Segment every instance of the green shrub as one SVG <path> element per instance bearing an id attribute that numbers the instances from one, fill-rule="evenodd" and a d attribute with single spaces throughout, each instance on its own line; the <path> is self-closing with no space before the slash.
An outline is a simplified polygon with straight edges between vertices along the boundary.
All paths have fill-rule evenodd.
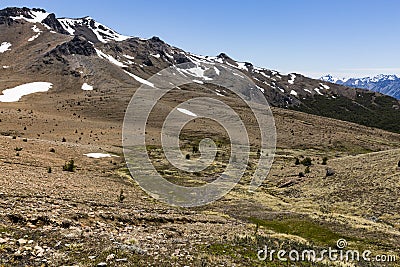
<path id="1" fill-rule="evenodd" d="M 122 188 L 120 191 L 120 193 L 118 197 L 118 200 L 121 204 L 125 198 L 124 193 Z"/>
<path id="2" fill-rule="evenodd" d="M 310 173 L 310 168 L 308 165 L 305 169 L 304 173 L 306 173 L 304 174 Z"/>
<path id="3" fill-rule="evenodd" d="M 303 164 L 305 166 L 311 166 L 312 165 L 312 161 L 310 157 L 308 157 L 304 158 L 301 162 L 301 164 Z"/>
<path id="4" fill-rule="evenodd" d="M 63 167 L 63 171 L 65 171 L 74 172 L 76 168 L 75 163 L 74 165 L 74 161 L 72 158 L 69 162 L 65 163 L 65 165 Z"/>

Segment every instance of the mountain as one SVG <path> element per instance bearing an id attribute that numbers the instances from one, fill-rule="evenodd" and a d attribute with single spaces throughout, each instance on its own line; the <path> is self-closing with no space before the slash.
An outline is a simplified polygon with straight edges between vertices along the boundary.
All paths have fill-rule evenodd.
<path id="1" fill-rule="evenodd" d="M 280 264 L 279 259 L 261 261 L 258 256 L 263 248 L 287 251 L 314 251 L 318 253 L 337 244 L 338 239 L 347 239 L 347 250 L 366 249 L 399 259 L 400 170 L 398 166 L 400 151 L 400 134 L 383 130 L 376 127 L 399 131 L 399 101 L 382 94 L 311 79 L 298 74 L 284 74 L 237 61 L 223 53 L 216 56 L 200 56 L 175 47 L 155 37 L 147 39 L 124 36 L 90 18 L 61 19 L 41 9 L 9 8 L 0 12 L 0 266 L 268 266 L 299 265 L 298 260 Z M 124 150 L 132 147 L 121 146 L 125 109 L 140 84 L 148 84 L 153 91 L 148 77 L 173 64 L 176 76 L 185 76 L 194 82 L 175 88 L 159 100 L 146 121 L 145 132 L 147 157 L 161 176 L 171 183 L 199 187 L 230 171 L 230 162 L 240 161 L 244 153 L 233 154 L 234 144 L 222 126 L 212 120 L 193 116 L 194 109 L 179 110 L 180 103 L 200 97 L 208 97 L 202 106 L 206 111 L 215 110 L 211 100 L 224 102 L 239 115 L 246 128 L 246 133 L 235 131 L 232 136 L 247 136 L 251 145 L 245 173 L 233 189 L 219 200 L 201 207 L 185 208 L 168 205 L 149 196 L 135 181 L 128 168 Z M 230 68 L 231 77 L 238 75 L 251 79 L 257 86 L 241 87 L 244 96 L 265 96 L 272 105 L 277 139 L 273 165 L 261 186 L 249 193 L 250 177 L 266 168 L 260 158 L 264 152 L 260 148 L 260 127 L 244 102 L 228 91 L 210 83 L 223 75 L 222 65 Z M 182 151 L 183 168 L 167 155 L 161 134 L 166 117 L 176 111 L 182 124 L 177 151 Z M 215 141 L 217 152 L 212 162 L 207 162 L 201 146 L 205 137 Z M 300 264 L 317 266 L 349 265 L 346 260 L 332 262 L 327 257 L 318 262 Z M 192 161 L 206 162 L 205 170 L 192 169 Z M 367 261 L 353 262 L 355 266 L 373 266 Z M 225 114 L 217 114 L 219 121 L 224 122 Z M 185 62 L 186 68 L 174 65 Z M 149 19 L 156 19 L 149 11 Z"/>
<path id="2" fill-rule="evenodd" d="M 218 75 L 212 66 L 219 64 L 235 69 L 250 78 L 266 98 L 270 105 L 353 122 L 396 132 L 400 132 L 400 118 L 399 101 L 379 93 L 309 78 L 299 74 L 291 73 L 287 75 L 271 70 L 254 66 L 248 62 L 239 62 L 222 53 L 216 56 L 203 56 L 194 54 L 168 44 L 157 37 L 146 39 L 122 35 L 89 17 L 71 19 L 67 18 L 58 18 L 53 14 L 41 9 L 17 8 L 0 9 L 0 61 L 3 80 L 0 91 L 20 85 L 22 81 L 35 83 L 38 79 L 54 84 L 47 94 L 53 97 L 39 100 L 44 105 L 52 105 L 50 102 L 61 95 L 72 99 L 81 98 L 80 103 L 88 102 L 87 92 L 81 88 L 92 88 L 90 96 L 108 100 L 97 105 L 84 105 L 83 109 L 94 116 L 99 108 L 115 107 L 114 112 L 109 115 L 121 119 L 124 113 L 124 109 L 135 89 L 148 78 L 167 67 L 183 63 L 189 64 L 189 70 L 178 70 L 183 75 L 191 77 L 193 84 L 184 90 L 191 90 L 195 88 L 209 95 L 210 87 L 213 93 L 219 91 L 206 82 Z M 250 94 L 249 88 L 246 93 Z"/>
<path id="3" fill-rule="evenodd" d="M 355 78 L 341 79 L 335 78 L 331 75 L 328 75 L 321 77 L 320 80 L 324 81 L 338 84 L 355 88 L 361 88 L 366 89 L 377 92 L 394 97 L 395 98 L 400 99 L 400 78 L 395 75 L 388 75 L 380 74 L 373 77 Z"/>

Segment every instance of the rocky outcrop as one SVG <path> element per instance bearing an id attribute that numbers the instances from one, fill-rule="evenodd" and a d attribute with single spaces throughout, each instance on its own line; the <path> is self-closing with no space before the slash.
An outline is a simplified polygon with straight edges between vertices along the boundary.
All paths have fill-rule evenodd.
<path id="1" fill-rule="evenodd" d="M 55 14 L 52 13 L 43 20 L 42 23 L 44 23 L 54 30 L 55 31 L 62 34 L 69 34 L 62 26 L 60 22 L 56 19 Z"/>

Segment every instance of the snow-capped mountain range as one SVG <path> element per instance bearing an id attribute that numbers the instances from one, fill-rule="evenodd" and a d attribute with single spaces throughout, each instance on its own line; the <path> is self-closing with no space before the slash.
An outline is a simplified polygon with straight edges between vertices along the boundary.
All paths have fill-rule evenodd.
<path id="1" fill-rule="evenodd" d="M 170 67 L 175 67 L 178 74 L 189 78 L 194 82 L 181 92 L 185 93 L 200 92 L 223 98 L 231 97 L 229 93 L 212 85 L 211 80 L 216 80 L 223 74 L 217 66 L 222 65 L 230 68 L 230 74 L 249 78 L 254 84 L 249 87 L 243 87 L 241 93 L 249 97 L 255 92 L 261 92 L 271 106 L 295 110 L 400 132 L 400 101 L 380 93 L 341 85 L 331 77 L 325 81 L 309 78 L 297 73 L 284 74 L 277 71 L 255 66 L 248 62 L 239 62 L 222 53 L 215 56 L 197 55 L 166 43 L 156 36 L 148 39 L 122 35 L 88 16 L 81 18 L 58 18 L 53 14 L 42 9 L 18 8 L 13 7 L 0 10 L 0 67 L 0 72 L 3 78 L 0 88 L 1 93 L 8 89 L 20 88 L 21 83 L 28 84 L 39 81 L 50 83 L 51 87 L 46 87 L 46 93 L 50 98 L 36 97 L 48 105 L 54 105 L 53 100 L 62 96 L 68 99 L 70 108 L 74 108 L 71 102 L 79 102 L 80 108 L 91 114 L 101 114 L 97 111 L 103 107 L 107 113 L 111 104 L 115 107 L 110 116 L 122 117 L 126 106 L 135 89 L 144 84 L 151 86 L 147 79 L 164 69 Z M 103 106 L 94 105 L 93 98 L 101 99 Z M 31 99 L 23 97 L 15 101 L 23 101 Z M 184 62 L 187 67 L 178 67 Z M 58 108 L 67 108 L 66 104 Z M 84 107 L 84 102 L 91 103 Z"/>
<path id="2" fill-rule="evenodd" d="M 361 88 L 370 90 L 391 96 L 400 99 L 400 78 L 396 75 L 393 74 L 391 75 L 380 74 L 373 77 L 355 78 L 336 78 L 329 74 L 320 78 L 322 81 L 329 82 L 346 86 L 357 88 Z"/>

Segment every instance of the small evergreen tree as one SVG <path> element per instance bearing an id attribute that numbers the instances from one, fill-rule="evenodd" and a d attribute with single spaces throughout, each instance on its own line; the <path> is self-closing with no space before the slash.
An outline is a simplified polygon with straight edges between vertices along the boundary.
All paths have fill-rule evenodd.
<path id="1" fill-rule="evenodd" d="M 299 165 L 300 163 L 300 162 L 299 158 L 296 157 L 295 161 L 295 165 Z"/>
<path id="2" fill-rule="evenodd" d="M 305 169 L 304 173 L 306 173 L 304 174 L 310 173 L 310 168 L 308 165 Z"/>
<path id="3" fill-rule="evenodd" d="M 322 161 L 322 165 L 327 165 L 328 158 L 326 157 L 324 157 Z"/>
<path id="4" fill-rule="evenodd" d="M 66 163 L 63 167 L 63 171 L 65 171 L 74 172 L 76 168 L 75 163 L 74 165 L 74 161 L 72 158 L 70 161 Z"/>
<path id="5" fill-rule="evenodd" d="M 120 191 L 120 193 L 118 199 L 118 200 L 121 204 L 125 198 L 124 193 L 122 188 Z"/>
<path id="6" fill-rule="evenodd" d="M 310 157 L 308 157 L 304 158 L 301 162 L 301 164 L 303 164 L 305 166 L 311 166 L 312 165 L 312 161 Z"/>

